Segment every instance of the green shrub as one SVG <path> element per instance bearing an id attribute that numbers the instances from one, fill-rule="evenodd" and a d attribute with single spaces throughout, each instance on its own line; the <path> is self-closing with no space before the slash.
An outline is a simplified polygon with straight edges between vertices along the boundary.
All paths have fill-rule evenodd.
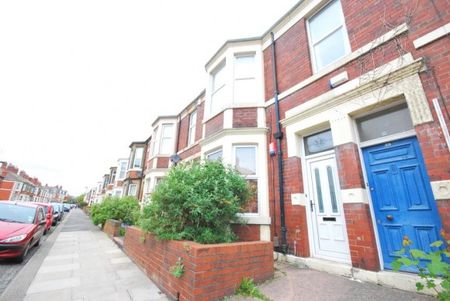
<path id="1" fill-rule="evenodd" d="M 151 202 L 144 209 L 140 224 L 143 230 L 151 232 L 161 239 L 166 240 L 191 240 L 201 243 L 209 243 L 232 242 L 237 238 L 231 229 L 230 224 L 238 221 L 237 213 L 241 211 L 251 193 L 247 182 L 233 169 L 225 166 L 220 162 L 207 161 L 202 163 L 182 164 L 172 168 L 166 177 L 159 184 L 151 196 Z"/>
<path id="2" fill-rule="evenodd" d="M 259 299 L 264 301 L 268 301 L 272 300 L 270 299 L 261 292 L 256 286 L 252 278 L 243 278 L 240 284 L 235 293 L 236 295 L 240 295 L 246 297 L 251 297 Z"/>
<path id="3" fill-rule="evenodd" d="M 94 204 L 91 208 L 91 216 L 93 223 L 97 225 L 105 223 L 107 219 L 115 219 L 127 224 L 132 225 L 136 223 L 139 216 L 140 210 L 138 200 L 133 197 L 125 197 L 121 198 L 113 197 L 108 197 L 98 204 Z"/>
<path id="4" fill-rule="evenodd" d="M 400 257 L 393 261 L 392 264 L 393 269 L 397 271 L 403 266 L 410 267 L 415 267 L 419 272 L 418 274 L 422 281 L 416 283 L 417 291 L 421 291 L 426 287 L 435 291 L 439 300 L 444 301 L 450 301 L 450 265 L 448 261 L 450 257 L 450 252 L 448 252 L 448 248 L 450 241 L 446 239 L 446 235 L 443 230 L 441 233 L 443 240 L 434 241 L 431 245 L 430 243 L 431 251 L 427 252 L 417 249 L 410 248 L 413 242 L 406 236 L 403 239 L 403 248 L 399 251 L 397 253 Z M 435 281 L 440 278 L 440 281 Z"/>

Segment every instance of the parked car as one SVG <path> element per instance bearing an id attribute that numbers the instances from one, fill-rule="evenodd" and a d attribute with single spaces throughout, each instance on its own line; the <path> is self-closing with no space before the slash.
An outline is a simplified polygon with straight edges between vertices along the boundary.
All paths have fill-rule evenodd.
<path id="1" fill-rule="evenodd" d="M 69 212 L 71 209 L 71 205 L 69 204 L 63 204 L 63 208 L 64 212 Z"/>
<path id="2" fill-rule="evenodd" d="M 44 213 L 44 209 L 40 206 L 35 204 L 29 203 L 1 202 L 0 205 L 0 258 L 16 258 L 17 262 L 22 262 L 26 257 L 30 249 L 34 246 L 38 246 L 45 229 L 46 223 L 46 218 Z"/>
<path id="3" fill-rule="evenodd" d="M 46 215 L 46 225 L 44 234 L 47 234 L 53 224 L 53 207 L 51 204 L 47 203 L 46 203 L 32 202 L 42 207 L 43 207 L 45 215 Z"/>
<path id="4" fill-rule="evenodd" d="M 61 203 L 51 203 L 51 204 L 53 207 L 53 209 L 56 214 L 54 213 L 54 218 L 56 218 L 56 222 L 54 223 L 60 222 L 62 220 L 64 213 Z"/>

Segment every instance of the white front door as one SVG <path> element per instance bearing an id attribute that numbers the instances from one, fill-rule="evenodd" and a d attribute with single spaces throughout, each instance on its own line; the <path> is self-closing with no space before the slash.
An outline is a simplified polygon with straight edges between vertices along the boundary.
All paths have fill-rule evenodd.
<path id="1" fill-rule="evenodd" d="M 313 256 L 348 263 L 350 262 L 350 255 L 344 215 L 342 204 L 340 198 L 340 187 L 337 175 L 337 168 L 334 154 L 329 154 L 307 159 L 307 172 L 309 187 L 307 196 L 309 202 L 310 224 L 313 243 Z"/>

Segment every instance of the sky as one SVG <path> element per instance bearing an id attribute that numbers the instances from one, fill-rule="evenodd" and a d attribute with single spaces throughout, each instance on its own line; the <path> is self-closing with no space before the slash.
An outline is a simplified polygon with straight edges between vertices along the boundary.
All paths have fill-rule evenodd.
<path id="1" fill-rule="evenodd" d="M 205 64 L 227 39 L 260 36 L 299 0 L 190 0 L 121 1 L 113 0 L 84 0 L 70 1 L 62 0 L 42 1 L 0 1 L 0 161 L 11 162 L 34 177 L 38 177 L 43 184 L 61 185 L 75 196 L 94 186 L 109 169 L 117 164 L 117 158 L 128 158 L 130 142 L 148 139 L 152 122 L 158 115 L 176 115 L 206 87 Z"/>

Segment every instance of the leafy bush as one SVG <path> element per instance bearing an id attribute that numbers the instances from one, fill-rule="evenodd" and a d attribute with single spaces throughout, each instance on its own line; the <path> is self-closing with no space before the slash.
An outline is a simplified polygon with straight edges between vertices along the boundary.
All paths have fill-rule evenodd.
<path id="1" fill-rule="evenodd" d="M 161 239 L 168 240 L 191 240 L 203 243 L 210 243 L 231 242 L 237 239 L 231 229 L 230 224 L 238 221 L 237 214 L 245 204 L 251 193 L 247 182 L 233 169 L 225 166 L 220 162 L 207 161 L 202 163 L 181 164 L 172 168 L 169 173 L 159 184 L 151 196 L 151 202 L 144 209 L 140 224 L 143 230 L 151 232 Z"/>
<path id="2" fill-rule="evenodd" d="M 113 197 L 108 197 L 98 204 L 94 204 L 91 208 L 91 216 L 93 223 L 97 225 L 105 223 L 107 219 L 113 219 L 121 221 L 124 223 L 131 225 L 135 224 L 139 216 L 140 211 L 138 200 L 133 197 L 125 197 L 121 198 Z"/>
<path id="3" fill-rule="evenodd" d="M 403 266 L 410 267 L 415 267 L 419 272 L 419 276 L 424 282 L 417 282 L 416 285 L 417 291 L 421 291 L 426 287 L 435 291 L 439 300 L 444 301 L 450 301 L 450 264 L 448 263 L 450 256 L 450 252 L 448 252 L 448 245 L 450 244 L 450 240 L 446 240 L 446 235 L 444 231 L 440 232 L 444 240 L 438 240 L 429 245 L 432 249 L 429 253 L 418 249 L 411 249 L 412 242 L 405 236 L 402 243 L 404 248 L 402 248 L 397 254 L 401 256 L 392 262 L 393 269 L 398 271 Z M 435 282 L 439 277 L 441 280 L 440 284 Z"/>

